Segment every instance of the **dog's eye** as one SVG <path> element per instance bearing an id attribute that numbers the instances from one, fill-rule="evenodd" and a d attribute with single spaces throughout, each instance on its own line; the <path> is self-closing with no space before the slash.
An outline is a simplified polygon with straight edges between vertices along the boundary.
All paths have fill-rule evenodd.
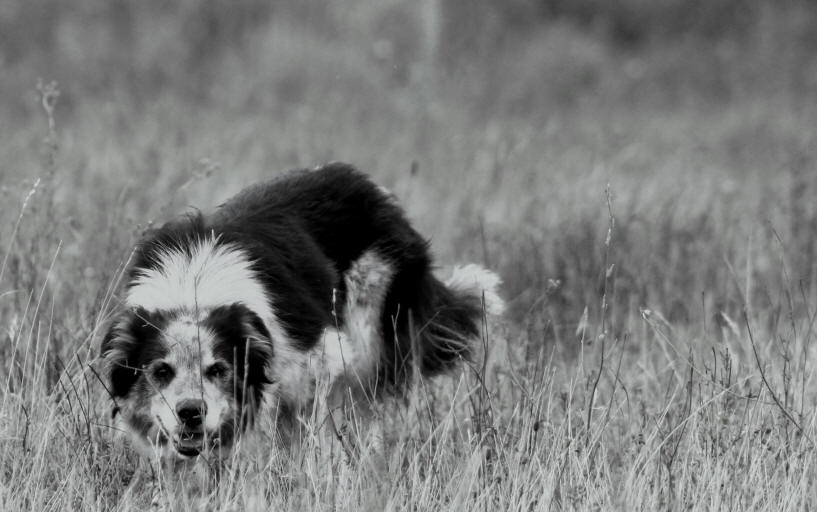
<path id="1" fill-rule="evenodd" d="M 228 368 L 226 364 L 218 362 L 211 365 L 205 370 L 205 374 L 207 378 L 214 379 L 221 379 L 225 377 L 228 371 Z"/>
<path id="2" fill-rule="evenodd" d="M 152 367 L 151 371 L 151 375 L 154 380 L 160 383 L 167 383 L 173 378 L 174 374 L 174 370 L 169 364 L 165 363 L 159 363 Z"/>

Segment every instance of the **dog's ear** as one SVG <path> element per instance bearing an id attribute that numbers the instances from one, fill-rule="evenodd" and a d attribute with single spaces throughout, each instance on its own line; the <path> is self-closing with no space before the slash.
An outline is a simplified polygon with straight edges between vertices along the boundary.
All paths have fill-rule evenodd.
<path id="1" fill-rule="evenodd" d="M 253 382 L 255 386 L 269 384 L 270 381 L 267 375 L 267 370 L 272 360 L 273 354 L 273 345 L 270 333 L 263 321 L 256 313 L 248 309 L 243 312 L 242 320 L 246 334 L 245 344 L 247 351 L 245 358 L 248 364 L 248 372 L 247 376 L 248 382 Z"/>
<path id="2" fill-rule="evenodd" d="M 123 311 L 111 324 L 101 343 L 100 356 L 104 363 L 103 368 L 109 390 L 115 398 L 126 396 L 141 375 L 143 365 L 148 354 L 156 351 L 158 344 L 154 342 L 161 330 L 160 319 L 141 308 Z"/>
<path id="3" fill-rule="evenodd" d="M 254 387 L 257 392 L 265 385 L 271 382 L 268 376 L 267 371 L 273 356 L 273 344 L 269 331 L 261 318 L 254 312 L 242 304 L 237 303 L 227 306 L 223 306 L 216 308 L 211 312 L 206 321 L 208 325 L 217 335 L 217 341 L 214 347 L 214 352 L 222 358 L 233 363 L 237 374 L 241 379 L 246 381 L 248 387 Z"/>
<path id="4" fill-rule="evenodd" d="M 102 341 L 100 349 L 100 356 L 103 361 L 104 375 L 109 390 L 114 398 L 126 396 L 139 376 L 131 363 L 136 346 L 136 342 L 132 335 L 132 325 L 135 319 L 135 311 L 125 311 L 116 317 L 111 323 Z"/>

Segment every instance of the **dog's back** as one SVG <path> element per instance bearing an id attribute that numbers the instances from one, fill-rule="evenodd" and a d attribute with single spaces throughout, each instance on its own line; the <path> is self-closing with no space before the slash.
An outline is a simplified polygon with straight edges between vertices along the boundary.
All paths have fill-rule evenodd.
<path id="1" fill-rule="evenodd" d="M 433 274 L 428 242 L 411 226 L 394 197 L 351 166 L 343 163 L 333 163 L 314 170 L 296 170 L 246 189 L 222 205 L 210 218 L 213 225 L 267 226 L 287 218 L 286 226 L 293 222 L 303 229 L 331 262 L 338 275 L 334 288 L 333 306 L 341 324 L 345 323 L 350 305 L 369 300 L 359 296 L 346 300 L 349 269 L 361 272 L 354 264 L 367 254 L 376 256 L 389 266 L 390 276 L 383 299 L 378 328 L 382 342 L 378 372 L 379 385 L 385 389 L 402 386 L 414 367 L 419 367 L 424 375 L 435 375 L 450 369 L 461 359 L 469 356 L 474 341 L 479 337 L 483 313 L 496 314 L 502 311 L 502 302 L 495 291 L 500 281 L 496 275 L 475 265 L 460 267 L 444 284 Z"/>

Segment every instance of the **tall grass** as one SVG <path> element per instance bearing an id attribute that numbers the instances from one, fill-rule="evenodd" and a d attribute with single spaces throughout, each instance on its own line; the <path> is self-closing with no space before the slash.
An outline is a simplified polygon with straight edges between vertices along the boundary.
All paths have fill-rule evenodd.
<path id="1" fill-rule="evenodd" d="M 753 21 L 721 38 L 691 36 L 679 42 L 619 46 L 567 15 L 498 44 L 491 59 L 457 54 L 456 72 L 439 70 L 431 86 L 390 64 L 420 58 L 411 45 L 414 21 L 393 41 L 376 27 L 407 5 L 314 13 L 305 5 L 234 20 L 181 3 L 165 18 L 153 16 L 158 4 L 112 12 L 87 31 L 79 22 L 89 15 L 34 1 L 53 10 L 52 29 L 40 45 L 19 45 L 4 57 L 15 72 L 1 77 L 0 165 L 0 509 L 143 510 L 157 494 L 175 509 L 295 510 L 682 509 L 787 510 L 815 508 L 815 397 L 812 339 L 817 308 L 815 104 L 808 24 L 797 22 L 806 7 L 758 11 Z M 510 310 L 505 320 L 490 321 L 485 357 L 452 376 L 419 384 L 406 399 L 381 405 L 375 420 L 386 436 L 382 453 L 365 445 L 351 469 L 320 434 L 321 422 L 307 422 L 305 437 L 286 450 L 263 438 L 262 450 L 244 450 L 215 484 L 204 479 L 198 492 L 184 492 L 133 454 L 110 427 L 110 405 L 95 373 L 100 330 L 118 304 L 121 275 L 141 230 L 193 205 L 207 210 L 249 183 L 287 168 L 337 159 L 352 161 L 396 193 L 420 231 L 429 236 L 440 265 L 475 260 L 500 272 Z M 176 33 L 200 34 L 210 17 L 224 24 L 196 63 Z M 154 31 L 137 30 L 118 40 L 106 20 L 130 19 L 140 28 L 157 21 Z M 58 78 L 60 85 L 34 85 L 38 76 Z"/>

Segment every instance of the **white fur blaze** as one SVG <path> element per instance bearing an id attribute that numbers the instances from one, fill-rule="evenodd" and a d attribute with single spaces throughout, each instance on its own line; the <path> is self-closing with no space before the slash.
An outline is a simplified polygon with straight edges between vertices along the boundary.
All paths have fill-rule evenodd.
<path id="1" fill-rule="evenodd" d="M 500 277 L 495 273 L 477 264 L 470 264 L 455 267 L 452 273 L 445 283 L 453 291 L 470 295 L 484 302 L 485 311 L 490 315 L 499 316 L 504 312 L 505 306 L 503 299 L 499 296 L 498 289 L 502 282 Z"/>
<path id="2" fill-rule="evenodd" d="M 188 312 L 240 303 L 260 316 L 274 339 L 282 340 L 286 339 L 283 329 L 277 320 L 268 294 L 252 267 L 253 263 L 243 250 L 233 245 L 220 243 L 216 237 L 207 237 L 193 244 L 188 252 L 178 249 L 167 249 L 157 253 L 158 267 L 140 269 L 128 288 L 126 302 L 131 307 L 143 307 L 149 311 L 181 309 Z"/>

